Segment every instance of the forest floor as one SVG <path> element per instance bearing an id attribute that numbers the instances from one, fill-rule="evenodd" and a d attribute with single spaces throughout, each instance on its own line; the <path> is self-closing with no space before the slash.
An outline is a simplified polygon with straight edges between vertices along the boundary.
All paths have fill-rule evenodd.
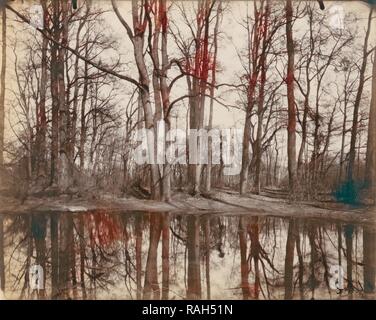
<path id="1" fill-rule="evenodd" d="M 320 202 L 291 202 L 285 199 L 277 198 L 266 193 L 261 195 L 248 194 L 240 196 L 236 191 L 228 189 L 215 189 L 210 195 L 202 196 L 191 196 L 186 193 L 180 192 L 173 194 L 171 202 L 167 203 L 149 200 L 144 200 L 133 197 L 120 198 L 112 195 L 105 194 L 98 198 L 64 196 L 54 197 L 29 197 L 22 201 L 10 197 L 0 196 L 0 214 L 13 214 L 63 212 L 74 212 L 103 211 L 116 213 L 137 212 L 167 212 L 181 214 L 205 214 L 240 215 L 244 214 L 258 216 L 313 218 L 320 220 L 333 220 L 358 223 L 376 224 L 376 208 L 364 206 L 360 207 L 353 207 L 332 201 Z"/>

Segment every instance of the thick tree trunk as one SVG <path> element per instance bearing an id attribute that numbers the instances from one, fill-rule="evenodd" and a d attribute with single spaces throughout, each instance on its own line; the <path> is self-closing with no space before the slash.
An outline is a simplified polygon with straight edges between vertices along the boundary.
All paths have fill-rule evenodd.
<path id="1" fill-rule="evenodd" d="M 372 227 L 363 227 L 363 253 L 364 275 L 364 293 L 375 293 L 376 265 L 376 234 Z"/>
<path id="2" fill-rule="evenodd" d="M 41 266 L 44 273 L 43 282 L 43 288 L 45 288 L 46 280 L 46 253 L 47 255 L 46 249 L 46 245 L 47 223 L 47 217 L 43 214 L 37 214 L 32 216 L 32 231 L 35 244 L 36 252 L 36 264 Z M 39 290 L 38 294 L 41 299 L 45 299 L 45 289 L 41 289 L 43 290 Z"/>
<path id="3" fill-rule="evenodd" d="M 293 280 L 294 272 L 293 268 L 294 264 L 294 257 L 296 238 L 296 223 L 294 219 L 291 219 L 289 222 L 287 240 L 286 245 L 285 268 L 284 280 L 285 282 L 285 291 L 284 298 L 287 300 L 291 300 L 293 297 L 293 293 L 294 285 Z"/>
<path id="4" fill-rule="evenodd" d="M 241 288 L 243 296 L 243 300 L 247 300 L 251 297 L 249 282 L 248 278 L 249 272 L 247 252 L 247 236 L 244 218 L 241 217 L 239 221 L 239 227 L 238 232 L 239 236 L 240 258 L 240 266 L 241 284 Z"/>
<path id="5" fill-rule="evenodd" d="M 250 147 L 252 131 L 251 128 L 251 117 L 255 102 L 255 95 L 260 68 L 259 58 L 260 38 L 261 32 L 263 26 L 260 23 L 260 12 L 254 3 L 254 26 L 255 30 L 251 31 L 250 23 L 247 20 L 247 30 L 249 35 L 253 34 L 253 39 L 248 35 L 247 52 L 247 61 L 249 68 L 247 76 L 248 77 L 247 90 L 247 101 L 245 113 L 245 117 L 243 138 L 242 162 L 240 176 L 240 194 L 245 194 L 248 190 L 248 181 L 250 162 Z M 254 154 L 252 160 L 256 159 Z"/>
<path id="6" fill-rule="evenodd" d="M 295 189 L 296 179 L 296 114 L 294 92 L 294 46 L 292 26 L 293 12 L 292 4 L 292 0 L 286 0 L 286 28 L 287 48 L 288 60 L 286 81 L 287 85 L 288 118 L 288 144 L 287 148 L 288 162 L 289 184 L 290 193 L 293 194 Z"/>
<path id="7" fill-rule="evenodd" d="M 187 298 L 193 300 L 197 300 L 201 299 L 201 285 L 200 262 L 200 226 L 199 217 L 195 215 L 186 217 L 188 221 L 187 236 L 188 260 L 188 279 Z"/>
<path id="8" fill-rule="evenodd" d="M 160 298 L 160 290 L 158 280 L 158 274 L 157 257 L 158 247 L 162 229 L 161 222 L 161 218 L 159 214 L 152 213 L 150 216 L 150 230 L 149 247 L 147 260 L 145 272 L 145 278 L 143 294 L 143 299 L 147 300 L 152 298 L 156 300 Z"/>
<path id="9" fill-rule="evenodd" d="M 59 261 L 58 265 L 59 269 L 58 273 L 59 277 L 59 299 L 68 299 L 70 296 L 70 288 L 71 290 L 70 281 L 70 269 L 71 265 L 70 256 L 70 228 L 70 217 L 67 216 L 69 215 L 65 213 L 60 215 L 59 232 L 59 244 L 58 257 Z"/>
<path id="10" fill-rule="evenodd" d="M 140 83 L 142 87 L 140 91 L 141 98 L 144 114 L 145 128 L 148 130 L 152 130 L 156 134 L 156 129 L 154 126 L 153 115 L 151 103 L 150 88 L 150 81 L 144 55 L 144 35 L 145 31 L 142 25 L 143 23 L 140 19 L 138 11 L 138 0 L 132 0 L 132 11 L 134 31 L 133 41 L 134 51 L 134 55 L 139 74 Z M 153 200 L 160 200 L 161 196 L 160 191 L 160 177 L 158 165 L 154 164 L 150 164 L 151 180 L 151 195 Z M 153 138 L 148 135 L 148 141 L 149 151 L 152 157 L 154 155 L 153 148 L 154 142 Z"/>
<path id="11" fill-rule="evenodd" d="M 259 262 L 260 258 L 260 250 L 259 235 L 258 218 L 252 218 L 252 223 L 248 225 L 248 233 L 250 237 L 251 241 L 251 251 L 250 249 L 251 262 L 253 259 L 254 265 L 254 271 L 255 277 L 254 292 L 253 290 L 254 295 L 254 299 L 259 299 L 260 289 L 261 289 L 260 274 Z"/>

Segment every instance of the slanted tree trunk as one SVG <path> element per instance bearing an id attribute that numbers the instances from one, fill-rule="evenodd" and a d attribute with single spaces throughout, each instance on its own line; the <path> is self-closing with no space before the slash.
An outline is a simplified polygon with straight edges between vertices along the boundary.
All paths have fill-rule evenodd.
<path id="1" fill-rule="evenodd" d="M 261 68 L 260 76 L 259 95 L 258 93 L 257 126 L 256 151 L 255 157 L 256 161 L 255 182 L 255 186 L 256 192 L 258 195 L 261 191 L 261 170 L 262 154 L 263 152 L 262 147 L 263 125 L 264 111 L 265 89 L 267 68 L 266 64 L 267 56 L 267 49 L 268 43 L 267 43 L 269 20 L 269 3 L 267 0 L 266 5 L 262 19 L 262 51 L 260 57 L 260 70 Z"/>
<path id="2" fill-rule="evenodd" d="M 133 51 L 139 77 L 140 96 L 144 113 L 144 117 L 145 129 L 149 130 L 156 135 L 156 131 L 151 103 L 150 84 L 150 79 L 146 63 L 144 52 L 145 32 L 149 24 L 148 20 L 150 17 L 151 5 L 146 1 L 141 1 L 141 7 L 138 0 L 132 0 L 132 12 L 133 30 L 128 24 L 121 15 L 118 8 L 115 0 L 112 0 L 112 6 L 119 20 L 126 30 L 127 34 L 133 45 Z M 161 178 L 158 166 L 159 165 L 155 164 L 156 159 L 153 159 L 149 165 L 150 173 L 150 186 L 152 199 L 157 200 L 161 200 Z M 147 135 L 147 143 L 150 157 L 154 158 L 154 139 L 152 135 Z"/>

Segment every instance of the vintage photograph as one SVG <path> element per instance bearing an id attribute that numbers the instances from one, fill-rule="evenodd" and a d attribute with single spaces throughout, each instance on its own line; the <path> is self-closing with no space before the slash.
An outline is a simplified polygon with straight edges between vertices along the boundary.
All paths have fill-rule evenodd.
<path id="1" fill-rule="evenodd" d="M 0 300 L 376 300 L 376 0 L 0 0 Z M 221 312 L 230 311 L 230 306 L 222 305 Z M 153 314 L 152 304 L 145 312 Z"/>

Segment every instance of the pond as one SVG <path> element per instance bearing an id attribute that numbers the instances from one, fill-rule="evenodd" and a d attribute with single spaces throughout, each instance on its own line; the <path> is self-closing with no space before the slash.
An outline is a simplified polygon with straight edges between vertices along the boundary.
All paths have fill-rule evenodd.
<path id="1" fill-rule="evenodd" d="M 375 269 L 375 252 L 376 234 L 374 226 L 367 224 L 354 224 L 332 220 L 290 218 L 247 215 L 193 214 L 180 214 L 139 212 L 113 213 L 105 211 L 93 211 L 81 213 L 33 213 L 18 215 L 2 215 L 0 219 L 3 229 L 3 241 L 0 253 L 3 257 L 5 269 L 5 298 L 10 299 L 286 299 L 374 299 Z"/>

